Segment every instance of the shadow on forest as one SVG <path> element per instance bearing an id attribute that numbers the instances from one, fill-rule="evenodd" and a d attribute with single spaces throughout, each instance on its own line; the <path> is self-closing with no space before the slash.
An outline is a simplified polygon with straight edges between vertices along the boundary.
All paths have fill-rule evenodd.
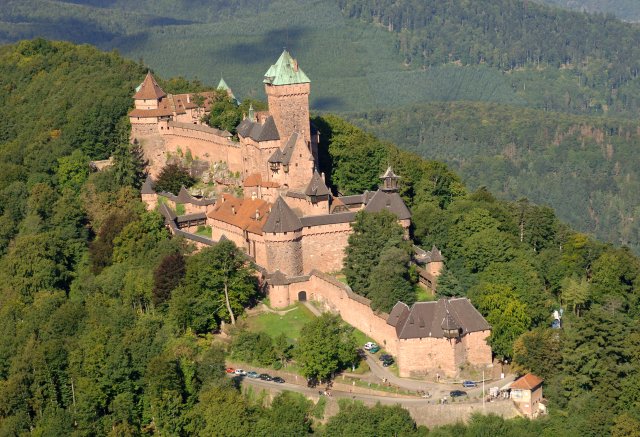
<path id="1" fill-rule="evenodd" d="M 278 57 L 284 47 L 291 51 L 292 50 L 294 57 L 298 47 L 297 40 L 304 36 L 308 30 L 301 27 L 291 27 L 289 28 L 277 29 L 269 31 L 262 36 L 260 41 L 253 43 L 239 43 L 215 50 L 214 57 L 228 58 L 230 57 L 241 63 L 263 63 L 269 61 L 271 62 Z"/>

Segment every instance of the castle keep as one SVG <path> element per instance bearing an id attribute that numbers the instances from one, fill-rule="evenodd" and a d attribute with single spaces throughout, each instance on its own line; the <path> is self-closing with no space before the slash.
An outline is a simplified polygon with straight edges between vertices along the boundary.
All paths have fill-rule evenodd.
<path id="1" fill-rule="evenodd" d="M 400 301 L 389 315 L 372 311 L 368 299 L 358 295 L 328 273 L 340 271 L 356 213 L 361 210 L 370 212 L 391 211 L 408 234 L 411 214 L 398 192 L 398 177 L 390 167 L 382 174 L 379 190 L 350 196 L 336 196 L 331 192 L 318 168 L 319 131 L 310 123 L 309 111 L 310 80 L 286 50 L 266 72 L 263 80 L 268 101 L 268 111 L 254 112 L 251 108 L 237 128 L 237 141 L 227 132 L 206 126 L 199 121 L 210 109 L 212 95 L 207 93 L 166 95 L 149 72 L 134 96 L 135 108 L 129 114 L 132 127 L 132 139 L 140 142 L 150 163 L 153 176 L 165 162 L 167 155 L 182 150 L 210 163 L 224 162 L 229 170 L 241 175 L 243 195 L 221 194 L 215 200 L 195 197 L 183 188 L 179 193 L 155 193 L 151 177 L 142 188 L 142 198 L 150 209 L 158 207 L 171 231 L 193 241 L 199 246 L 211 245 L 223 238 L 231 240 L 257 263 L 267 284 L 270 301 L 274 307 L 284 307 L 298 300 L 315 300 L 341 315 L 344 320 L 370 336 L 397 358 L 401 376 L 415 376 L 435 372 L 454 376 L 463 364 L 488 365 L 492 362 L 491 350 L 486 343 L 491 328 L 466 298 L 416 303 L 410 308 Z M 418 250 L 417 255 L 426 265 L 420 278 L 423 283 L 433 287 L 444 261 L 436 247 L 429 252 Z M 211 239 L 194 234 L 197 227 L 206 224 L 212 228 Z M 184 205 L 185 214 L 177 216 L 169 206 Z M 233 95 L 222 80 L 219 88 Z"/>

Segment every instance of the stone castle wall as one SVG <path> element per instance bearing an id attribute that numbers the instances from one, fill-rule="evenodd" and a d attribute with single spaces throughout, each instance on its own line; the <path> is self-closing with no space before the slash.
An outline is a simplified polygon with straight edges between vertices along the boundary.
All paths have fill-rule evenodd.
<path id="1" fill-rule="evenodd" d="M 352 232 L 351 223 L 340 223 L 335 224 L 316 226 L 309 228 L 304 228 L 302 234 L 302 256 L 304 264 L 304 273 L 307 273 L 314 269 L 326 272 L 336 272 L 342 270 L 345 250 L 348 245 L 348 238 Z"/>
<path id="2" fill-rule="evenodd" d="M 466 359 L 471 365 L 487 365 L 492 363 L 492 352 L 487 340 L 492 331 L 480 331 L 467 334 L 463 338 L 463 343 L 465 351 Z"/>
<path id="3" fill-rule="evenodd" d="M 132 122 L 131 127 L 131 139 L 139 139 L 140 137 L 144 137 L 158 134 L 158 125 L 155 121 L 155 119 L 151 119 L 153 120 L 149 122 L 137 123 Z"/>
<path id="4" fill-rule="evenodd" d="M 269 297 L 272 306 L 276 308 L 286 307 L 299 300 L 300 293 L 304 290 L 307 300 L 320 302 L 327 311 L 338 313 L 344 321 L 369 336 L 397 359 L 400 377 L 415 377 L 438 374 L 449 377 L 457 375 L 461 367 L 467 363 L 473 365 L 487 365 L 492 363 L 491 349 L 485 341 L 490 331 L 476 332 L 465 335 L 462 339 L 428 338 L 399 340 L 394 327 L 386 323 L 388 315 L 383 313 L 377 313 L 372 310 L 368 299 L 354 294 L 349 287 L 330 275 L 314 270 L 309 275 L 291 279 L 291 283 L 287 285 L 269 285 Z"/>
<path id="5" fill-rule="evenodd" d="M 243 168 L 243 163 L 240 145 L 231 141 L 226 138 L 211 133 L 198 130 L 174 126 L 166 124 L 161 131 L 165 142 L 166 151 L 174 153 L 179 149 L 184 153 L 190 150 L 193 158 L 198 158 L 212 163 L 222 161 L 226 162 L 230 171 L 237 172 L 242 172 Z"/>
<path id="6" fill-rule="evenodd" d="M 322 215 L 329 214 L 329 204 L 328 200 L 325 200 L 314 203 L 305 198 L 304 199 L 287 196 L 284 198 L 291 209 L 300 211 L 304 216 Z"/>
<path id="7" fill-rule="evenodd" d="M 427 337 L 429 338 L 399 340 L 400 344 L 397 358 L 400 377 L 412 377 L 425 376 L 430 373 L 439 373 L 445 375 L 454 375 L 457 373 L 456 348 L 462 349 L 461 343 L 454 340 L 439 338 Z"/>

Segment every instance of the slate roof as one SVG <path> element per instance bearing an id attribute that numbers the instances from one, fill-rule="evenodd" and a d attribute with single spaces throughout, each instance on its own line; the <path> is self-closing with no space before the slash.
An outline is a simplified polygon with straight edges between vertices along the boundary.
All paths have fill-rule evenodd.
<path id="1" fill-rule="evenodd" d="M 145 181 L 141 187 L 141 194 L 145 195 L 146 194 L 156 194 L 154 189 L 153 188 L 154 184 L 152 179 L 150 175 L 149 174 L 145 180 Z"/>
<path id="2" fill-rule="evenodd" d="M 344 213 L 339 213 L 320 215 L 309 216 L 301 217 L 300 220 L 303 226 L 314 226 L 334 224 L 347 223 L 355 221 L 356 212 L 342 212 Z"/>
<path id="3" fill-rule="evenodd" d="M 294 132 L 290 137 L 281 152 L 282 160 L 282 164 L 287 165 L 289 164 L 298 138 L 298 133 Z"/>
<path id="4" fill-rule="evenodd" d="M 441 299 L 436 302 L 416 302 L 409 308 L 406 304 L 399 302 L 395 305 L 386 322 L 395 328 L 398 338 L 403 339 L 435 337 L 433 338 L 445 338 L 444 330 L 460 328 L 460 336 L 472 332 L 490 330 L 491 326 L 487 322 L 467 298 L 457 298 L 455 299 Z"/>
<path id="5" fill-rule="evenodd" d="M 524 376 L 518 379 L 511 384 L 509 388 L 515 389 L 532 390 L 542 384 L 544 380 L 535 375 L 531 373 L 529 373 Z"/>
<path id="6" fill-rule="evenodd" d="M 224 194 L 211 211 L 206 214 L 209 218 L 227 223 L 252 233 L 262 235 L 264 226 L 268 219 L 270 204 L 262 199 L 239 199 L 229 194 Z M 256 220 L 256 211 L 259 217 Z"/>
<path id="7" fill-rule="evenodd" d="M 320 174 L 315 169 L 312 177 L 304 192 L 308 196 L 326 196 L 331 194 L 329 190 L 323 180 Z"/>
<path id="8" fill-rule="evenodd" d="M 375 213 L 383 210 L 387 210 L 393 213 L 401 220 L 411 218 L 411 213 L 401 197 L 398 193 L 378 190 L 367 203 L 364 209 L 365 211 Z"/>
<path id="9" fill-rule="evenodd" d="M 293 211 L 286 203 L 282 197 L 278 196 L 277 200 L 272 207 L 268 218 L 263 227 L 264 232 L 276 233 L 289 232 L 300 230 L 303 226 L 300 220 Z"/>
<path id="10" fill-rule="evenodd" d="M 206 220 L 206 214 L 203 212 L 199 212 L 197 213 L 187 214 L 179 216 L 178 215 L 175 219 L 176 223 L 183 223 L 196 220 Z"/>
<path id="11" fill-rule="evenodd" d="M 279 140 L 280 138 L 275 122 L 272 116 L 268 116 L 263 123 L 257 121 L 253 121 L 247 117 L 238 125 L 236 129 L 239 135 L 246 138 L 251 138 L 257 142 Z"/>
<path id="12" fill-rule="evenodd" d="M 278 60 L 267 71 L 264 76 L 264 83 L 272 85 L 286 85 L 306 83 L 310 83 L 308 76 L 299 68 L 297 60 L 293 59 L 287 50 L 284 50 Z"/>
<path id="13" fill-rule="evenodd" d="M 146 76 L 139 88 L 134 96 L 134 99 L 141 100 L 150 100 L 159 99 L 167 95 L 160 87 L 157 83 L 150 71 L 149 71 Z"/>
<path id="14" fill-rule="evenodd" d="M 270 163 L 282 163 L 283 159 L 283 156 L 281 151 L 278 147 L 272 154 L 269 158 L 268 161 Z"/>

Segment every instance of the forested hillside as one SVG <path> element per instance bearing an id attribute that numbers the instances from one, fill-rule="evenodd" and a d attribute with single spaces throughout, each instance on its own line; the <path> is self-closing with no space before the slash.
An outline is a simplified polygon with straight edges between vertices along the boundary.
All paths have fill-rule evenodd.
<path id="1" fill-rule="evenodd" d="M 225 357 L 247 338 L 270 347 L 272 365 L 281 365 L 282 350 L 291 350 L 293 360 L 305 360 L 304 351 L 313 341 L 288 344 L 277 354 L 271 337 L 242 336 L 244 331 L 230 331 L 234 342 L 217 341 L 214 332 L 264 297 L 256 286 L 251 266 L 230 241 L 196 253 L 182 239 L 171 239 L 158 212 L 147 212 L 139 197 L 144 165 L 137 147 L 128 145 L 125 116 L 133 86 L 144 78 L 144 70 L 136 64 L 86 46 L 32 40 L 0 49 L 3 120 L 10 120 L 0 143 L 0 224 L 0 435 L 268 435 L 426 435 L 427 429 L 417 427 L 405 409 L 382 406 L 370 408 L 344 401 L 337 415 L 319 422 L 318 406 L 297 395 L 285 392 L 266 405 L 264 397 L 243 394 L 224 374 Z M 467 295 L 494 326 L 490 341 L 497 357 L 509 357 L 519 372 L 533 371 L 544 377 L 551 415 L 535 422 L 476 416 L 468 425 L 454 425 L 429 431 L 429 435 L 536 435 L 626 436 L 640 428 L 640 333 L 639 328 L 640 260 L 626 249 L 613 248 L 574 231 L 557 220 L 551 209 L 528 202 L 499 202 L 487 190 L 468 190 L 444 164 L 421 159 L 373 136 L 332 115 L 314 119 L 323 134 L 322 165 L 335 188 L 345 193 L 377 187 L 379 173 L 390 164 L 403 176 L 401 193 L 413 210 L 413 236 L 424 248 L 436 243 L 444 252 L 447 268 L 441 280 L 439 295 Z M 88 159 L 114 153 L 114 167 L 98 173 L 89 172 Z M 551 310 L 564 307 L 563 329 L 550 329 Z M 301 330 L 303 336 L 324 320 L 339 325 L 330 317 L 320 317 Z M 228 284 L 229 305 L 225 305 L 224 284 Z M 101 98 L 84 100 L 85 93 Z"/>
<path id="2" fill-rule="evenodd" d="M 349 114 L 348 118 L 364 128 L 426 158 L 443 160 L 458 172 L 472 189 L 484 186 L 502 197 L 513 200 L 525 197 L 536 203 L 551 205 L 562 219 L 579 229 L 593 233 L 603 240 L 630 246 L 636 251 L 640 250 L 640 225 L 636 220 L 640 198 L 636 188 L 640 182 L 637 162 L 640 140 L 637 123 L 620 120 L 585 117 L 497 105 L 463 103 L 417 105 L 403 110 Z"/>
<path id="3" fill-rule="evenodd" d="M 635 0 L 533 0 L 538 2 L 556 6 L 594 13 L 597 12 L 601 13 L 612 14 L 625 21 L 636 21 L 640 20 L 640 4 Z"/>

